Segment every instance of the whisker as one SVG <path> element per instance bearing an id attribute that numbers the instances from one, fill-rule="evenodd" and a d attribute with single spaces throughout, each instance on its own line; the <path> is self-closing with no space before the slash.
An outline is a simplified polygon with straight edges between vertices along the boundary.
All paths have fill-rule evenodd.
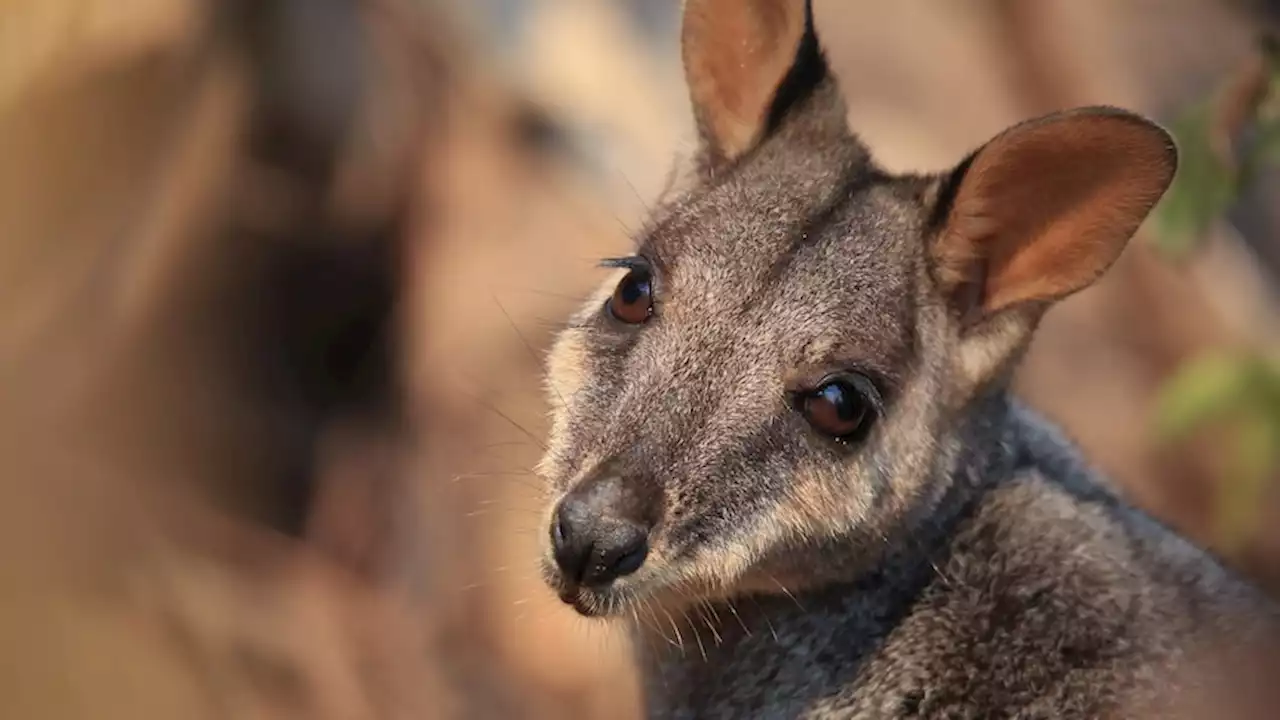
<path id="1" fill-rule="evenodd" d="M 548 452 L 548 447 L 530 430 L 516 421 L 498 408 L 482 398 L 470 393 L 460 390 L 460 392 L 468 397 L 484 408 L 492 412 L 514 428 L 523 434 L 540 448 L 544 452 Z"/>
<path id="2" fill-rule="evenodd" d="M 666 642 L 673 647 L 680 647 L 675 640 L 668 637 L 662 630 L 656 614 L 653 610 L 651 602 L 647 599 L 644 599 L 643 606 L 652 618 L 654 623 L 652 629 Z"/>
<path id="3" fill-rule="evenodd" d="M 673 616 L 660 604 L 656 606 L 666 615 L 675 635 L 683 657 L 686 652 L 686 646 L 677 624 Z"/>
<path id="4" fill-rule="evenodd" d="M 501 508 L 505 507 L 511 509 L 541 512 L 542 509 L 540 505 L 534 506 L 523 506 L 511 504 L 517 501 L 524 500 L 523 498 L 513 497 L 500 497 L 496 498 L 485 498 L 476 500 L 475 504 L 480 506 Z"/>
<path id="5" fill-rule="evenodd" d="M 455 484 L 464 480 L 471 480 L 494 479 L 504 480 L 542 494 L 546 491 L 545 486 L 541 483 L 529 481 L 533 476 L 527 473 L 502 471 L 498 472 L 465 473 L 454 476 L 450 479 L 450 483 Z"/>
<path id="6" fill-rule="evenodd" d="M 757 608 L 761 616 L 769 630 L 772 637 L 775 643 L 779 643 L 779 639 L 776 630 L 769 619 L 767 612 L 764 609 L 754 597 L 749 594 L 747 597 Z"/>
<path id="7" fill-rule="evenodd" d="M 702 658 L 705 664 L 708 660 L 705 646 L 701 638 L 701 634 L 693 627 L 693 635 L 696 641 Z"/>
<path id="8" fill-rule="evenodd" d="M 644 212 L 646 217 L 652 214 L 652 208 L 649 203 L 644 198 L 627 175 L 619 170 L 618 174 L 634 195 L 636 199 L 640 204 Z M 615 218 L 626 228 L 626 225 L 615 214 Z M 628 229 L 628 234 L 634 234 L 634 231 Z"/>
<path id="9" fill-rule="evenodd" d="M 744 632 L 746 637 L 751 638 L 752 634 L 738 612 L 731 598 L 726 598 L 726 606 L 733 615 Z"/>
<path id="10" fill-rule="evenodd" d="M 536 365 L 541 366 L 543 362 L 543 358 L 539 354 L 521 331 L 518 325 L 496 296 L 491 293 L 491 297 L 495 304 L 506 319 L 511 328 Z M 561 400 L 563 404 L 562 396 Z"/>
<path id="11" fill-rule="evenodd" d="M 529 618 L 530 608 L 532 606 L 527 606 L 512 619 L 516 622 L 521 622 L 528 618 L 532 621 L 539 622 L 551 617 L 559 610 L 553 606 L 550 607 L 544 606 L 542 611 L 533 615 L 533 617 Z"/>
<path id="12" fill-rule="evenodd" d="M 771 575 L 766 576 L 791 600 L 802 613 L 807 613 L 807 611 L 794 594 L 779 581 Z"/>
<path id="13" fill-rule="evenodd" d="M 666 635 L 662 630 L 660 626 L 660 622 L 653 610 L 652 604 L 648 599 L 644 599 L 643 605 L 653 622 L 652 627 L 655 633 L 665 641 L 670 647 L 682 647 Z M 659 673 L 658 675 L 663 685 L 664 690 L 670 693 L 670 684 L 665 674 Z M 656 659 L 658 653 L 653 653 Z M 649 646 L 651 651 L 653 646 Z"/>
<path id="14" fill-rule="evenodd" d="M 531 324 L 541 329 L 555 331 L 564 329 L 565 324 L 563 320 L 543 319 L 540 318 Z M 582 300 L 585 302 L 586 298 Z"/>
<path id="15" fill-rule="evenodd" d="M 933 559 L 929 559 L 928 562 L 937 575 L 942 581 L 945 586 L 950 587 L 952 586 L 951 580 L 946 576 Z"/>
<path id="16" fill-rule="evenodd" d="M 524 468 L 510 470 L 475 471 L 475 472 L 462 473 L 454 476 L 450 481 L 455 482 L 464 479 L 482 478 L 495 477 L 532 477 L 533 473 L 529 470 Z"/>
<path id="17" fill-rule="evenodd" d="M 711 609 L 709 605 L 704 601 L 699 605 L 698 612 L 704 624 L 711 633 L 718 648 L 723 643 L 723 639 L 712 622 L 707 616 L 703 608 Z"/>
<path id="18" fill-rule="evenodd" d="M 627 607 L 633 624 L 636 629 L 634 635 L 638 635 L 645 648 L 646 653 L 650 656 L 656 656 L 651 639 L 648 631 L 652 629 L 646 620 L 641 617 L 638 604 L 634 602 L 628 602 Z"/>
<path id="19" fill-rule="evenodd" d="M 714 619 L 718 623 L 723 623 L 715 608 L 714 604 L 708 600 L 704 600 L 703 603 Z"/>
<path id="20" fill-rule="evenodd" d="M 527 517 L 541 517 L 541 511 L 528 508 L 519 508 L 487 507 L 464 513 L 462 517 L 467 518 L 474 518 L 489 515 L 495 515 L 499 513 L 506 513 L 520 515 Z"/>
<path id="21" fill-rule="evenodd" d="M 630 611 L 636 630 L 632 635 L 638 634 L 644 645 L 645 651 L 648 657 L 655 658 L 660 657 L 650 634 L 655 634 L 668 644 L 674 646 L 658 626 L 656 619 L 648 607 L 648 603 L 642 598 L 632 598 L 626 603 Z M 643 609 L 645 615 L 640 614 Z M 631 638 L 633 645 L 635 638 Z"/>
<path id="22" fill-rule="evenodd" d="M 471 447 L 472 450 L 486 450 L 511 446 L 522 446 L 526 444 L 524 441 L 497 441 L 499 442 L 487 443 Z"/>
<path id="23" fill-rule="evenodd" d="M 527 448 L 532 448 L 536 447 L 526 439 L 506 440 L 489 443 L 470 445 L 472 444 L 460 445 L 460 449 L 484 459 L 507 460 L 511 458 L 508 448 L 522 451 Z M 520 463 L 517 467 L 522 470 L 533 472 L 532 467 Z"/>
<path id="24" fill-rule="evenodd" d="M 535 365 L 542 366 L 544 360 L 535 350 L 512 317 L 501 303 L 496 296 L 492 296 L 494 301 L 529 354 Z M 546 379 L 547 386 L 551 388 L 560 402 L 560 408 L 566 408 L 568 404 L 553 379 L 549 375 Z"/>

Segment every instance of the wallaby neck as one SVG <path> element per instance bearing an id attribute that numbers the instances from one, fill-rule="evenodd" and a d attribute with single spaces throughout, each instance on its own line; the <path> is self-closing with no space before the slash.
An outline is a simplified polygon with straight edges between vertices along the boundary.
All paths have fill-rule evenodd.
<path id="1" fill-rule="evenodd" d="M 901 526 L 872 545 L 857 537 L 813 541 L 777 557 L 763 573 L 772 583 L 743 588 L 739 593 L 689 607 L 652 610 L 632 630 L 651 702 L 693 692 L 702 684 L 715 685 L 717 672 L 735 672 L 734 663 L 759 651 L 771 657 L 790 642 L 791 634 L 815 623 L 869 624 L 862 633 L 855 628 L 848 635 L 872 640 L 895 611 L 912 606 L 912 598 L 937 577 L 936 569 L 958 527 L 971 515 L 990 489 L 1006 481 L 1026 459 L 1022 449 L 1025 422 L 1022 406 L 1004 391 L 991 394 L 954 419 L 932 470 L 938 491 L 902 518 Z M 845 650 L 856 655 L 863 651 L 850 647 Z M 810 576 L 796 583 L 801 573 Z"/>
<path id="2" fill-rule="evenodd" d="M 679 610 L 660 608 L 638 617 L 633 636 L 653 711 L 697 697 L 701 688 L 723 685 L 725 680 L 767 662 L 820 627 L 850 639 L 839 650 L 855 659 L 874 651 L 875 640 L 895 623 L 895 614 L 913 606 L 913 599 L 938 576 L 937 563 L 943 562 L 951 538 L 973 513 L 989 490 L 1010 478 L 1025 458 L 1021 447 L 1025 423 L 1020 405 L 1005 393 L 991 395 L 956 420 L 933 470 L 939 491 L 902 519 L 902 526 L 873 545 L 855 537 L 813 542 L 774 562 L 764 573 L 778 583 L 745 588 L 739 593 Z M 790 582 L 801 573 L 811 575 L 804 584 Z M 788 576 L 782 569 L 786 561 L 798 569 Z"/>

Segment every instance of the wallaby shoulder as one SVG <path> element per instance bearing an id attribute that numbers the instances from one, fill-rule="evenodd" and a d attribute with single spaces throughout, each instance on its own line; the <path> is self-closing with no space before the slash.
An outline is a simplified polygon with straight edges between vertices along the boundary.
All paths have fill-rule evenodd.
<path id="1" fill-rule="evenodd" d="M 1265 624 L 1274 630 L 1275 613 L 1258 592 L 1229 573 L 1216 559 L 1134 507 L 1081 462 L 1073 446 L 1049 423 L 1023 408 L 1017 412 L 1019 465 L 1015 473 L 990 485 L 955 524 L 954 531 L 926 555 L 878 570 L 852 583 L 809 594 L 749 598 L 705 609 L 703 627 L 682 637 L 683 650 L 664 646 L 649 688 L 653 715 L 665 717 L 1017 717 L 1090 718 L 1157 701 L 1191 653 L 1202 651 L 1205 642 L 1249 638 Z M 682 707 L 663 707 L 667 698 L 678 698 Z"/>

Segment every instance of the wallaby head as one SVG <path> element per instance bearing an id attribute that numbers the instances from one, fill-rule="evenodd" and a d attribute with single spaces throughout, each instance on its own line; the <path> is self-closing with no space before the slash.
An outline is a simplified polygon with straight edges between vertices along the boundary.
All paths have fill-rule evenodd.
<path id="1" fill-rule="evenodd" d="M 811 6 L 804 0 L 685 0 L 682 38 L 683 60 L 700 138 L 697 182 L 653 219 L 632 256 L 605 262 L 617 271 L 573 318 L 553 347 L 548 372 L 554 424 L 540 471 L 552 491 L 546 519 L 545 578 L 564 600 L 586 615 L 619 615 L 646 601 L 678 604 L 746 591 L 776 591 L 845 574 L 926 517 L 956 478 L 958 457 L 981 439 L 973 429 L 992 426 L 988 399 L 1002 396 L 1012 367 L 1047 307 L 1094 282 L 1113 262 L 1170 183 L 1177 156 L 1171 137 L 1150 121 L 1116 108 L 1085 108 L 1044 117 L 1007 129 L 945 173 L 898 176 L 883 171 L 847 126 L 846 107 L 815 34 Z"/>

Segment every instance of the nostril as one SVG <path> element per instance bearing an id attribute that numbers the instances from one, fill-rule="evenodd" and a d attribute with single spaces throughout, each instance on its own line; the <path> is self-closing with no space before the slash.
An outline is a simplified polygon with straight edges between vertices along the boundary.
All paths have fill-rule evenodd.
<path id="1" fill-rule="evenodd" d="M 593 582 L 604 583 L 635 573 L 644 563 L 648 552 L 647 533 L 637 527 L 628 527 L 623 531 L 618 533 L 608 547 L 604 548 L 597 571 L 591 579 Z"/>
<path id="2" fill-rule="evenodd" d="M 593 548 L 590 527 L 574 529 L 572 504 L 563 502 L 556 511 L 550 527 L 550 537 L 552 545 L 552 552 L 556 563 L 571 582 L 578 583 L 588 571 Z"/>
<path id="3" fill-rule="evenodd" d="M 647 556 L 648 548 L 647 543 L 642 538 L 639 544 L 629 549 L 625 549 L 613 562 L 610 569 L 613 576 L 618 577 L 629 575 L 637 571 L 643 564 Z"/>
<path id="4" fill-rule="evenodd" d="M 568 530 L 562 513 L 558 512 L 553 520 L 551 528 L 551 537 L 553 549 L 559 550 L 568 544 Z"/>

